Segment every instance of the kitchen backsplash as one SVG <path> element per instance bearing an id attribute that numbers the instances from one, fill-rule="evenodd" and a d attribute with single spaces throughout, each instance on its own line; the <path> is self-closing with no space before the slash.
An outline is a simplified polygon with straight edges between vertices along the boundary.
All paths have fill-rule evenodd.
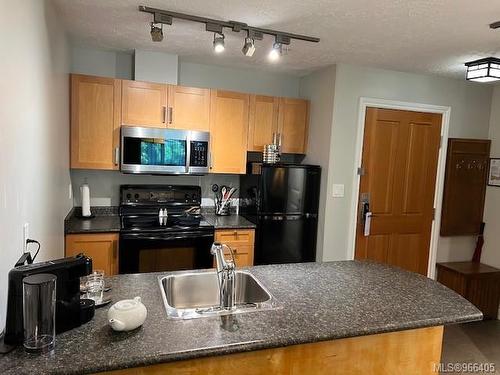
<path id="1" fill-rule="evenodd" d="M 212 184 L 224 185 L 239 188 L 239 175 L 225 175 L 213 174 L 202 176 L 159 176 L 143 175 L 123 174 L 117 171 L 79 170 L 74 169 L 70 171 L 73 195 L 73 202 L 74 206 L 81 206 L 81 201 L 80 186 L 86 181 L 90 186 L 91 206 L 119 206 L 119 186 L 123 184 L 161 184 L 184 185 L 196 185 L 201 186 L 203 199 L 202 206 L 213 206 L 213 193 L 211 189 Z M 234 198 L 238 198 L 239 191 L 236 191 Z"/>

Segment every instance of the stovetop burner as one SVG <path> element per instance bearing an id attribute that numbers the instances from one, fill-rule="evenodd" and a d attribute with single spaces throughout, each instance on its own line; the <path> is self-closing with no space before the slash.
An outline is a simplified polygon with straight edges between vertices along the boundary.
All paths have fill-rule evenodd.
<path id="1" fill-rule="evenodd" d="M 158 215 L 132 215 L 122 216 L 121 225 L 122 230 L 129 231 L 152 231 L 187 230 L 213 227 L 205 221 L 201 215 L 184 214 L 175 216 L 169 215 L 166 217 L 162 217 Z"/>
<path id="2" fill-rule="evenodd" d="M 121 193 L 121 203 L 120 207 L 121 227 L 121 232 L 168 232 L 172 231 L 213 230 L 213 226 L 206 222 L 200 214 L 201 196 L 201 188 L 197 186 L 153 185 L 122 185 L 120 189 Z M 164 199 L 168 196 L 168 200 Z"/>

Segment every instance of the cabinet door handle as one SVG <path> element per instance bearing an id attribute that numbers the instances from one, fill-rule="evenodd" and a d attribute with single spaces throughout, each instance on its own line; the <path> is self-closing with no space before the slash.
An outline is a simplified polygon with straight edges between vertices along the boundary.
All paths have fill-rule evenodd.
<path id="1" fill-rule="evenodd" d="M 162 111 L 162 123 L 166 123 L 167 112 L 167 108 L 168 107 L 164 106 L 162 108 L 163 113 Z"/>
<path id="2" fill-rule="evenodd" d="M 168 107 L 168 123 L 171 124 L 172 124 L 173 120 L 173 109 L 172 107 Z"/>
<path id="3" fill-rule="evenodd" d="M 282 133 L 278 133 L 278 148 L 281 149 L 282 143 Z"/>
<path id="4" fill-rule="evenodd" d="M 119 151 L 120 151 L 119 147 L 115 147 L 114 152 L 114 163 L 117 167 L 119 165 L 120 155 Z"/>
<path id="5" fill-rule="evenodd" d="M 276 132 L 273 132 L 273 138 L 272 142 L 275 146 L 277 143 L 277 137 Z"/>

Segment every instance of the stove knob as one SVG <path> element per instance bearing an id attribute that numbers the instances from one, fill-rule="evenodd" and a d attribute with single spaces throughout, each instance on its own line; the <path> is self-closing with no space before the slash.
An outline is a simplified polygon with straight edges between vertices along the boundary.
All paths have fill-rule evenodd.
<path id="1" fill-rule="evenodd" d="M 139 195 L 137 192 L 134 196 L 134 197 L 137 201 L 139 199 Z"/>
<path id="2" fill-rule="evenodd" d="M 131 195 L 132 194 L 128 193 L 127 192 L 126 197 L 129 201 L 131 199 Z"/>
<path id="3" fill-rule="evenodd" d="M 187 192 L 185 195 L 185 199 L 188 200 L 189 200 L 190 196 Z"/>

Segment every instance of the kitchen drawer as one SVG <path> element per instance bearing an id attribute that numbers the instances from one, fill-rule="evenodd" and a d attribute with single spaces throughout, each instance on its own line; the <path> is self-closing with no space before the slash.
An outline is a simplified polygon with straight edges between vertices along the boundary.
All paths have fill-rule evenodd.
<path id="1" fill-rule="evenodd" d="M 233 251 L 234 257 L 235 262 L 237 267 L 244 267 L 253 265 L 253 246 L 237 246 L 229 245 Z M 225 250 L 224 253 L 226 259 L 228 260 L 232 259 L 229 253 L 229 250 Z M 215 268 L 215 258 L 213 265 Z"/>
<path id="2" fill-rule="evenodd" d="M 240 229 L 235 230 L 231 229 L 226 229 L 222 230 L 215 230 L 215 241 L 223 243 L 232 246 L 249 246 L 253 247 L 254 241 L 255 231 L 252 229 L 248 230 Z"/>

